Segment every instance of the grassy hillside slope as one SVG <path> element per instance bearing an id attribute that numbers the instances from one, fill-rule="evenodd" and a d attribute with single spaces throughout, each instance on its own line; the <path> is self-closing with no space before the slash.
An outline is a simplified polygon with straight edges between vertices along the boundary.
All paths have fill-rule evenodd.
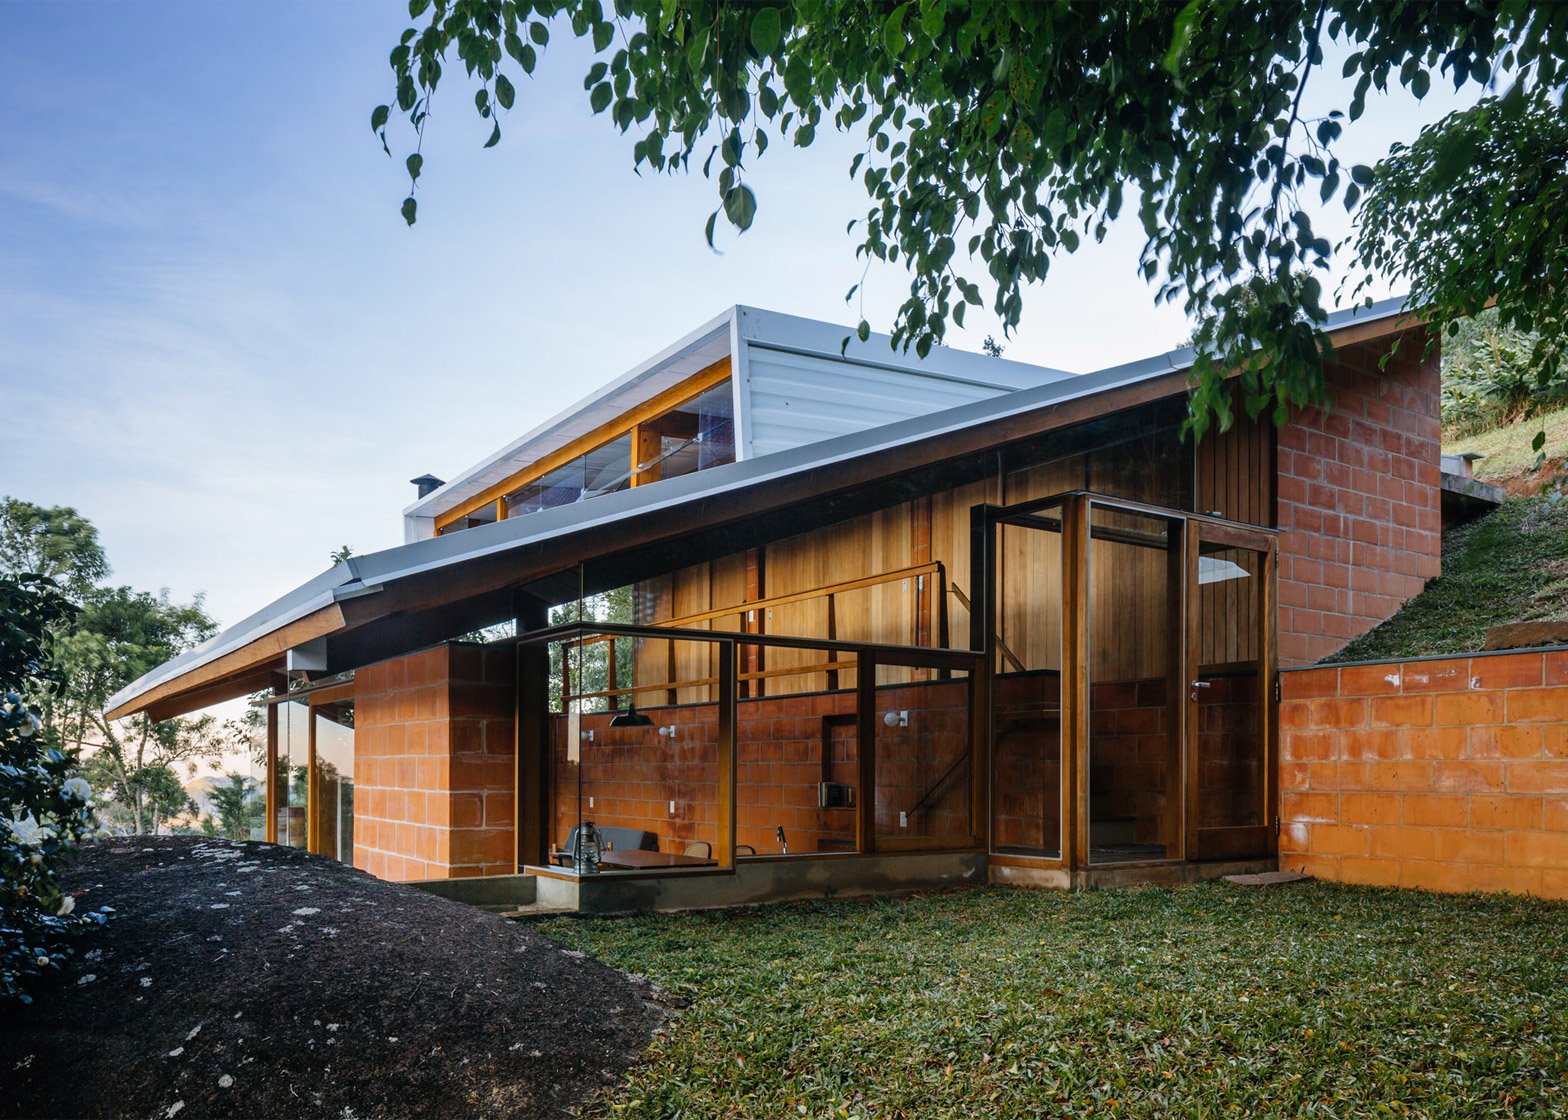
<path id="1" fill-rule="evenodd" d="M 1533 477 L 1537 453 L 1530 444 L 1544 426 L 1547 434 L 1546 453 L 1549 458 L 1561 458 L 1568 447 L 1568 407 L 1553 412 L 1458 439 L 1445 440 L 1443 453 L 1454 455 L 1476 452 L 1487 456 L 1475 463 L 1474 474 L 1485 481 L 1504 486 L 1522 476 Z"/>

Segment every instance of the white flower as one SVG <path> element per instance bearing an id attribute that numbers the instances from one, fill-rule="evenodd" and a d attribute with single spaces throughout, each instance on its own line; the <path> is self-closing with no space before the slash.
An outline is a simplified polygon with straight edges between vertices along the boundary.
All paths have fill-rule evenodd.
<path id="1" fill-rule="evenodd" d="M 32 814 L 24 818 L 13 818 L 6 822 L 11 834 L 18 843 L 27 847 L 36 847 L 53 835 L 50 829 L 40 824 Z"/>
<path id="2" fill-rule="evenodd" d="M 75 901 L 73 896 L 67 895 L 63 899 L 57 913 L 58 916 L 66 916 L 70 914 L 74 911 Z"/>
<path id="3" fill-rule="evenodd" d="M 63 784 L 62 791 L 65 797 L 76 802 L 85 804 L 91 796 L 91 785 L 82 777 L 72 777 Z"/>
<path id="4" fill-rule="evenodd" d="M 41 722 L 30 712 L 25 712 L 27 720 L 19 730 L 19 736 L 24 739 L 31 737 L 41 726 Z"/>

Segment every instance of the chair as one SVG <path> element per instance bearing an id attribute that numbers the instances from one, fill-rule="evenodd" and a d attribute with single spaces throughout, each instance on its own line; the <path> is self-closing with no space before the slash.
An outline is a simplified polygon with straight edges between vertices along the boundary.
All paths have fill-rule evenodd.
<path id="1" fill-rule="evenodd" d="M 757 855 L 756 850 L 753 846 L 744 844 L 735 845 L 734 853 L 736 857 L 753 857 Z"/>
<path id="2" fill-rule="evenodd" d="M 709 842 L 701 841 L 688 843 L 685 849 L 685 856 L 698 857 L 706 859 L 711 858 L 711 846 Z"/>

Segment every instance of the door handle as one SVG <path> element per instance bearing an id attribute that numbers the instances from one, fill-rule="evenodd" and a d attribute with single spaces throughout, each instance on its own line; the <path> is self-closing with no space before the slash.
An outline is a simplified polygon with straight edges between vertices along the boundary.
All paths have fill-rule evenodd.
<path id="1" fill-rule="evenodd" d="M 1190 682 L 1191 688 L 1190 699 L 1197 702 L 1198 696 L 1197 689 L 1206 689 L 1211 687 L 1210 682 L 1199 680 L 1194 680 Z"/>

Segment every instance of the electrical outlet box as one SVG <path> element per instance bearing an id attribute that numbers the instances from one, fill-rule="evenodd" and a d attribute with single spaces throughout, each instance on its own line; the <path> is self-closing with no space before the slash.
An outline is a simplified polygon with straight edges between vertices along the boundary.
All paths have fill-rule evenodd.
<path id="1" fill-rule="evenodd" d="M 669 811 L 671 815 L 674 815 L 676 811 L 676 806 L 673 800 L 669 802 Z"/>
<path id="2" fill-rule="evenodd" d="M 899 825 L 901 829 L 907 827 L 907 815 L 906 811 L 899 811 Z"/>

